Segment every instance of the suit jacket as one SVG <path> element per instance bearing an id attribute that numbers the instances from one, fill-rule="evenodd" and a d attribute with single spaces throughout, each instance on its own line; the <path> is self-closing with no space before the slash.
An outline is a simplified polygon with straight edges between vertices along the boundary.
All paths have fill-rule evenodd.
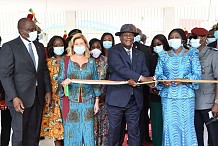
<path id="1" fill-rule="evenodd" d="M 26 47 L 20 37 L 17 38 L 4 44 L 3 44 L 2 48 L 0 52 L 0 73 L 1 81 L 5 91 L 6 97 L 6 104 L 9 106 L 13 106 L 13 98 L 19 97 L 27 108 L 32 106 L 34 102 L 36 94 L 38 95 L 40 104 L 44 104 L 44 98 L 46 92 L 51 92 L 51 88 L 50 83 L 49 74 L 45 57 L 44 47 L 41 43 L 37 42 L 33 42 L 36 48 L 39 58 L 37 72 L 33 62 Z M 36 89 L 36 80 L 38 85 Z"/>
<path id="2" fill-rule="evenodd" d="M 132 69 L 131 66 L 131 61 L 127 53 L 124 48 L 121 44 L 119 44 L 109 49 L 108 54 L 108 64 L 109 68 L 110 80 L 115 81 L 126 81 L 130 79 L 132 79 L 137 82 L 140 76 L 141 75 L 145 76 L 149 76 L 149 72 L 146 66 L 146 62 L 144 54 L 142 53 L 138 50 L 133 48 L 132 51 Z M 128 103 L 132 94 L 134 94 L 139 109 L 142 109 L 143 105 L 143 95 L 142 88 L 141 86 L 133 87 L 129 85 L 117 85 L 113 86 L 108 86 L 106 94 L 106 103 L 109 105 L 121 107 L 125 107 Z"/>

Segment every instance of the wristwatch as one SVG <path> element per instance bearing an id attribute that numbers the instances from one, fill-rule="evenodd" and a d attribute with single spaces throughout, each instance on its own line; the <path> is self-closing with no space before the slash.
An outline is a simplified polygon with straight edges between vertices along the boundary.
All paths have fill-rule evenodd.
<path id="1" fill-rule="evenodd" d="M 217 99 L 213 102 L 216 104 L 218 104 L 218 99 Z"/>

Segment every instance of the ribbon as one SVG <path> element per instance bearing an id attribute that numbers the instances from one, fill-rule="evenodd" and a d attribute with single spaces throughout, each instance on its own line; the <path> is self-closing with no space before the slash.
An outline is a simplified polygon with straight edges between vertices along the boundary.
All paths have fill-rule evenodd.
<path id="1" fill-rule="evenodd" d="M 72 84 L 73 83 L 84 84 L 94 84 L 109 85 L 121 85 L 128 84 L 128 81 L 118 81 L 102 80 L 83 80 L 75 79 L 71 79 Z M 165 82 L 167 81 L 176 82 L 176 81 L 184 83 L 218 83 L 218 80 L 195 80 L 181 79 L 177 79 L 175 80 L 158 80 L 146 82 L 141 82 L 139 83 L 138 81 L 137 85 L 148 84 L 154 83 L 157 82 Z"/>

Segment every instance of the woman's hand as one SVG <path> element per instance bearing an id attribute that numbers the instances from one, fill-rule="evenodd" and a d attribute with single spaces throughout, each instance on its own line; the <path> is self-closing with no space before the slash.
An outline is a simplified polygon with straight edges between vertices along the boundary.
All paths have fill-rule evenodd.
<path id="1" fill-rule="evenodd" d="M 99 97 L 96 97 L 94 107 L 94 115 L 96 115 L 98 113 L 99 109 Z"/>
<path id="2" fill-rule="evenodd" d="M 172 82 L 173 81 L 165 81 L 163 82 L 165 86 L 171 86 Z"/>
<path id="3" fill-rule="evenodd" d="M 66 79 L 61 83 L 63 87 L 67 86 L 68 85 L 71 83 L 71 80 L 68 78 Z"/>

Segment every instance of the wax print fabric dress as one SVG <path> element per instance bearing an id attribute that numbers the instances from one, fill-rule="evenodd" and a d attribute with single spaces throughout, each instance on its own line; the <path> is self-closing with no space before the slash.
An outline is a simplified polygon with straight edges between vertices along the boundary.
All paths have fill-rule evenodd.
<path id="1" fill-rule="evenodd" d="M 199 85 L 196 83 L 183 83 L 177 86 L 173 83 L 169 87 L 162 84 L 157 85 L 160 91 L 161 89 L 160 94 L 162 102 L 163 128 L 163 139 L 162 146 L 198 146 L 194 124 L 195 95 L 194 92 L 195 89 L 198 89 Z M 195 80 L 201 79 L 201 68 L 199 60 L 199 53 L 197 49 L 190 49 L 185 55 L 185 47 L 179 54 L 175 54 L 173 50 L 169 53 L 165 51 L 159 52 L 159 58 L 157 66 L 155 71 L 155 75 L 158 80 L 167 79 L 174 80 L 172 79 L 182 78 L 186 79 Z"/>
<path id="2" fill-rule="evenodd" d="M 104 100 L 103 102 L 99 103 L 99 111 L 95 116 L 95 136 L 96 146 L 108 146 L 108 141 L 109 125 L 108 114 Z M 97 63 L 97 68 L 98 72 L 99 80 L 105 80 L 107 75 L 108 66 L 107 62 L 107 58 L 105 56 L 101 55 L 100 57 L 100 61 Z M 105 85 L 101 85 L 101 91 L 102 93 L 106 93 L 106 87 Z"/>
<path id="3" fill-rule="evenodd" d="M 82 146 L 83 144 L 86 146 L 94 146 L 94 106 L 95 98 L 93 97 L 100 96 L 101 94 L 100 90 L 99 85 L 80 84 L 72 83 L 68 85 L 69 91 L 69 111 L 67 117 L 65 122 L 64 120 L 64 145 L 69 146 Z M 88 62 L 84 64 L 80 67 L 81 66 L 77 63 L 70 60 L 69 60 L 67 72 L 67 78 L 72 79 L 96 80 L 98 80 L 98 74 L 96 64 L 94 59 L 90 58 L 89 58 Z M 60 63 L 60 70 L 58 79 L 59 85 L 59 87 L 58 94 L 63 96 L 63 89 L 61 86 L 61 82 L 65 81 L 64 80 L 64 58 Z M 61 108 L 63 108 L 62 105 L 61 103 Z M 62 104 L 62 99 L 61 102 Z"/>
<path id="4" fill-rule="evenodd" d="M 40 136 L 44 137 L 47 136 L 52 139 L 55 140 L 62 140 L 64 135 L 64 130 L 62 120 L 62 116 L 60 108 L 60 99 L 58 95 L 56 95 L 56 92 L 58 88 L 58 81 L 59 65 L 54 57 L 50 58 L 49 58 L 47 63 L 49 72 L 50 74 L 50 81 L 52 89 L 52 94 L 51 101 L 52 107 L 46 106 L 44 107 L 43 112 L 42 120 L 41 131 Z"/>

